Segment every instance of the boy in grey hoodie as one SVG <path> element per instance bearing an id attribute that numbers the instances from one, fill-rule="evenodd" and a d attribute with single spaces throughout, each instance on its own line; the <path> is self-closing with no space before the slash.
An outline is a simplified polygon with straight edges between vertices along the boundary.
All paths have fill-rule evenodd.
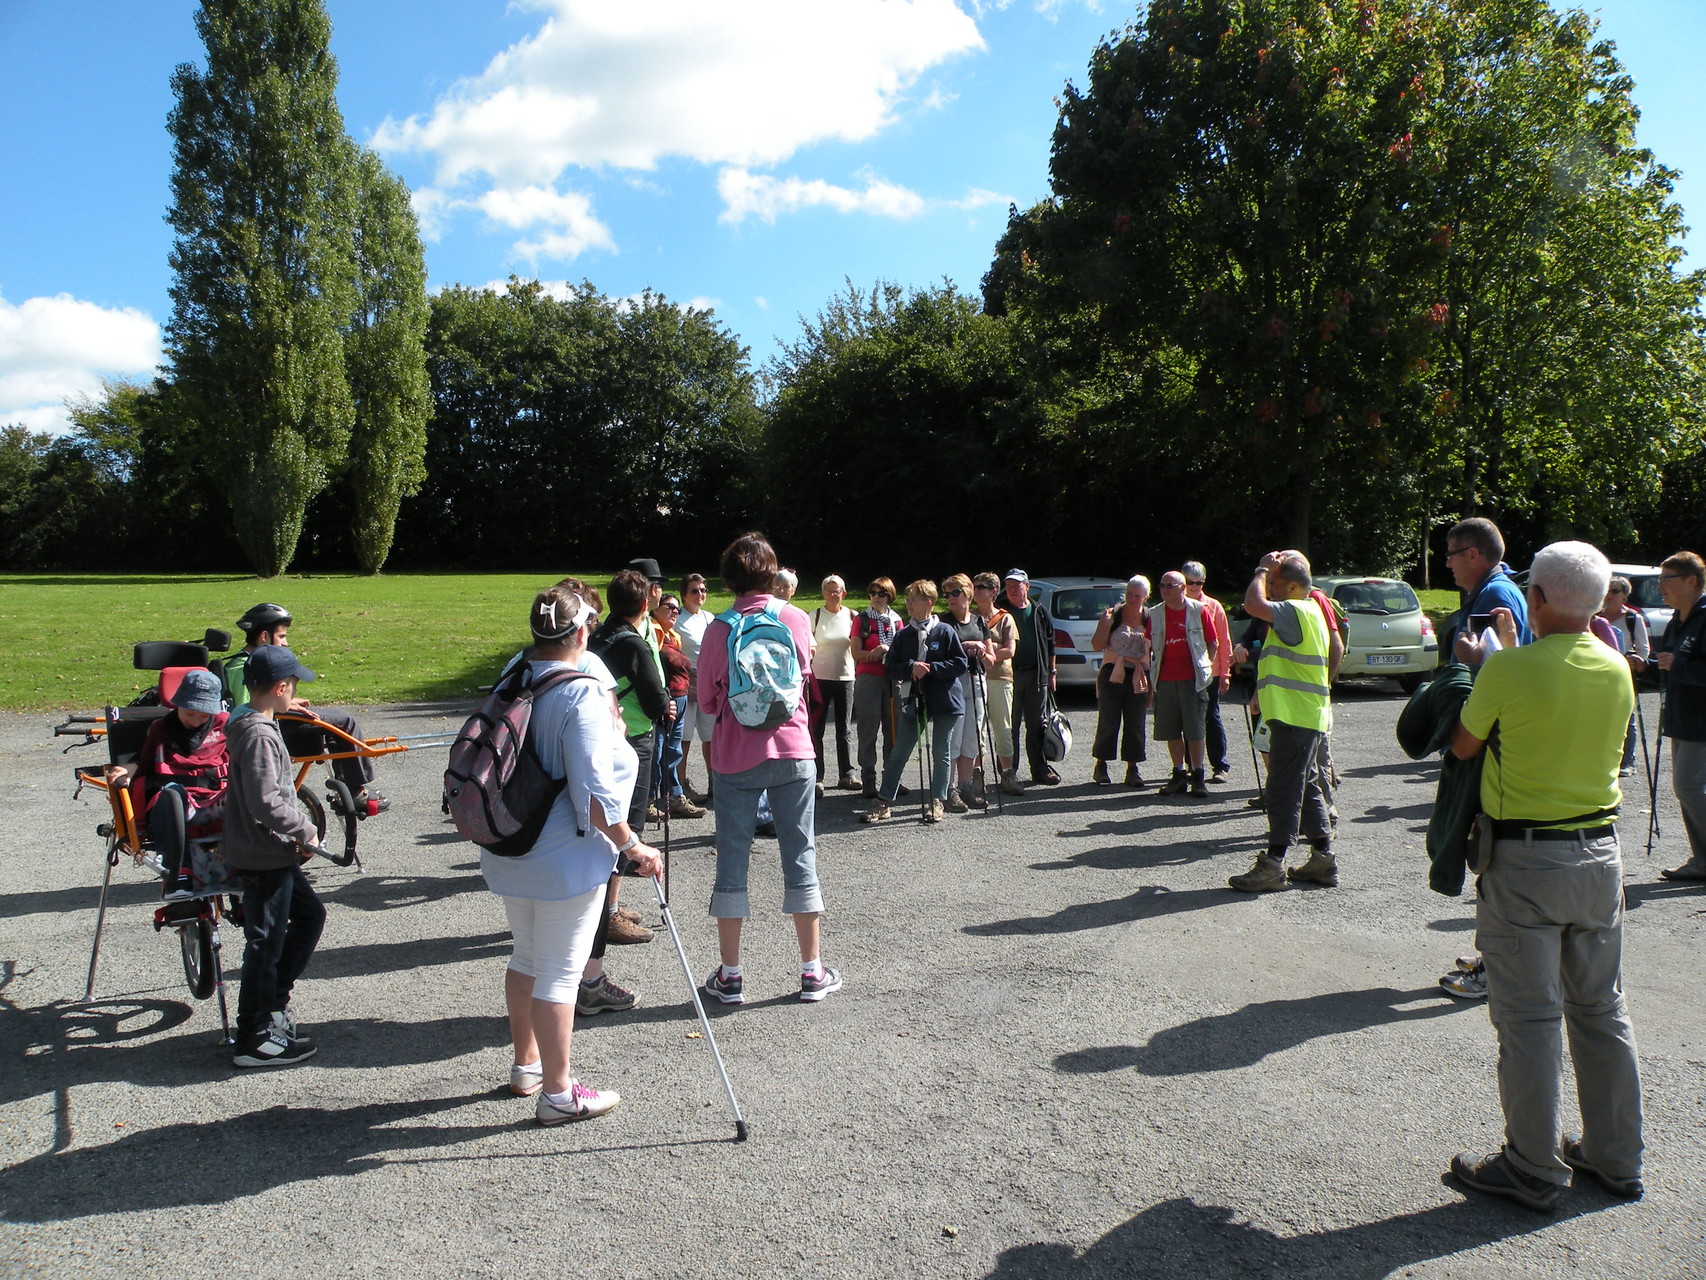
<path id="1" fill-rule="evenodd" d="M 230 775 L 222 846 L 227 864 L 242 876 L 245 946 L 238 1003 L 234 1066 L 245 1068 L 295 1065 L 316 1053 L 312 1040 L 297 1028 L 288 1006 L 293 985 L 307 965 L 322 931 L 326 912 L 301 866 L 320 849 L 320 835 L 296 801 L 291 761 L 275 717 L 290 705 L 299 681 L 317 678 L 287 647 L 268 645 L 253 650 L 243 674 L 249 697 L 249 713 L 231 719 L 227 729 Z"/>

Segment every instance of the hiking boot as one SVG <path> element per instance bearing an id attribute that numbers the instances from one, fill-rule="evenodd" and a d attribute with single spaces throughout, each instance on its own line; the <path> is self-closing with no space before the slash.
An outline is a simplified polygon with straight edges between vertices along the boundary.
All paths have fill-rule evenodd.
<path id="1" fill-rule="evenodd" d="M 289 1039 L 275 1027 L 270 1026 L 266 1031 L 240 1038 L 233 1053 L 233 1065 L 238 1068 L 260 1068 L 292 1066 L 316 1054 L 317 1047 L 310 1042 Z"/>
<path id="2" fill-rule="evenodd" d="M 1644 1183 L 1640 1176 L 1620 1178 L 1609 1175 L 1589 1162 L 1583 1154 L 1581 1137 L 1565 1136 L 1560 1147 L 1560 1156 L 1570 1169 L 1593 1176 L 1606 1192 L 1620 1198 L 1630 1200 L 1640 1200 L 1644 1195 Z"/>
<path id="3" fill-rule="evenodd" d="M 543 1077 L 542 1063 L 536 1062 L 528 1065 L 513 1064 L 510 1071 L 509 1089 L 512 1094 L 523 1097 L 532 1096 L 538 1093 L 542 1087 Z"/>
<path id="4" fill-rule="evenodd" d="M 1450 1170 L 1466 1187 L 1479 1192 L 1512 1200 L 1536 1212 L 1549 1212 L 1554 1208 L 1561 1193 L 1559 1185 L 1523 1173 L 1511 1163 L 1504 1150 L 1476 1160 L 1468 1153 L 1460 1153 L 1451 1160 Z"/>
<path id="5" fill-rule="evenodd" d="M 635 921 L 626 919 L 618 913 L 611 916 L 608 927 L 607 942 L 612 945 L 633 945 L 647 943 L 652 940 L 652 932 Z"/>
<path id="6" fill-rule="evenodd" d="M 540 1092 L 536 1106 L 536 1119 L 541 1126 L 548 1127 L 601 1116 L 614 1109 L 620 1102 L 620 1094 L 613 1090 L 598 1091 L 584 1086 L 576 1079 L 571 1079 L 569 1091 L 562 1101 L 556 1103 L 547 1095 Z"/>
<path id="7" fill-rule="evenodd" d="M 1175 795 L 1184 794 L 1190 786 L 1190 772 L 1185 769 L 1174 769 L 1168 781 L 1161 786 L 1158 793 L 1162 795 Z"/>
<path id="8" fill-rule="evenodd" d="M 590 986 L 583 982 L 579 985 L 575 1007 L 578 1016 L 593 1016 L 606 1011 L 622 1011 L 633 1008 L 637 1001 L 636 994 L 612 982 L 607 975 L 601 975 L 597 983 Z"/>
<path id="9" fill-rule="evenodd" d="M 1195 769 L 1190 771 L 1189 778 L 1189 794 L 1194 797 L 1208 797 L 1210 793 L 1207 787 L 1202 769 Z"/>
<path id="10" fill-rule="evenodd" d="M 706 993 L 723 1003 L 737 1005 L 744 1002 L 743 987 L 743 976 L 738 974 L 731 977 L 725 977 L 720 964 L 704 982 L 703 989 Z"/>
<path id="11" fill-rule="evenodd" d="M 975 790 L 970 792 L 962 797 L 964 804 L 968 809 L 984 811 L 988 806 L 988 802 L 983 790 L 980 786 Z"/>
<path id="12" fill-rule="evenodd" d="M 1099 786 L 1107 786 L 1111 784 L 1106 761 L 1098 759 L 1094 761 L 1091 777 L 1092 784 Z"/>
<path id="13" fill-rule="evenodd" d="M 939 823 L 943 816 L 943 803 L 934 799 L 932 799 L 925 804 L 923 815 L 923 821 L 928 824 Z"/>
<path id="14" fill-rule="evenodd" d="M 617 906 L 614 911 L 615 916 L 633 923 L 640 923 L 641 919 L 640 913 L 631 908 L 623 906 Z"/>
<path id="15" fill-rule="evenodd" d="M 860 790 L 861 784 L 852 772 L 848 771 L 841 774 L 840 778 L 837 784 L 837 790 Z"/>
<path id="16" fill-rule="evenodd" d="M 1257 857 L 1248 872 L 1230 877 L 1228 883 L 1231 888 L 1240 892 L 1263 893 L 1283 890 L 1288 886 L 1281 858 L 1267 853 Z"/>
<path id="17" fill-rule="evenodd" d="M 971 789 L 980 794 L 986 793 L 987 787 L 985 772 L 981 765 L 976 765 L 973 770 L 971 785 Z"/>
<path id="18" fill-rule="evenodd" d="M 843 984 L 842 977 L 838 970 L 825 966 L 821 966 L 821 974 L 802 974 L 800 996 L 800 1000 L 806 1002 L 820 1002 L 828 995 L 840 990 Z"/>
<path id="19" fill-rule="evenodd" d="M 1032 774 L 1032 782 L 1036 785 L 1052 786 L 1060 784 L 1061 779 L 1058 773 L 1051 768 L 1045 767 L 1041 772 Z"/>
<path id="20" fill-rule="evenodd" d="M 1313 850 L 1307 861 L 1286 871 L 1287 879 L 1294 883 L 1299 882 L 1310 882 L 1326 887 L 1335 887 L 1339 884 L 1335 857 L 1330 853 L 1320 850 Z"/>
<path id="21" fill-rule="evenodd" d="M 685 793 L 671 797 L 668 807 L 668 814 L 671 818 L 690 819 L 696 819 L 706 817 L 706 810 L 688 799 Z"/>
<path id="22" fill-rule="evenodd" d="M 1660 870 L 1659 875 L 1663 880 L 1681 882 L 1706 882 L 1706 862 L 1692 857 L 1689 861 L 1675 868 Z"/>
<path id="23" fill-rule="evenodd" d="M 958 787 L 950 787 L 944 805 L 947 812 L 958 813 L 966 812 L 969 804 L 963 799 Z"/>
<path id="24" fill-rule="evenodd" d="M 891 817 L 891 809 L 888 803 L 879 798 L 873 805 L 860 816 L 860 821 L 865 824 L 873 824 L 884 821 Z"/>
<path id="25" fill-rule="evenodd" d="M 1258 795 L 1248 799 L 1246 803 L 1246 807 L 1257 810 L 1265 810 L 1265 797 Z"/>
<path id="26" fill-rule="evenodd" d="M 999 785 L 1002 794 L 1013 796 L 1022 796 L 1025 792 L 1025 786 L 1017 777 L 1016 769 L 1002 770 Z"/>
<path id="27" fill-rule="evenodd" d="M 648 802 L 645 821 L 649 824 L 661 824 L 664 816 L 663 811 L 655 801 Z"/>
<path id="28" fill-rule="evenodd" d="M 1471 1000 L 1487 1000 L 1488 986 L 1484 964 L 1473 969 L 1458 968 L 1440 978 L 1437 983 L 1445 993 L 1458 999 Z"/>
<path id="29" fill-rule="evenodd" d="M 1138 767 L 1135 763 L 1127 763 L 1124 778 L 1124 785 L 1129 788 L 1140 790 L 1144 789 L 1146 785 L 1140 775 Z"/>

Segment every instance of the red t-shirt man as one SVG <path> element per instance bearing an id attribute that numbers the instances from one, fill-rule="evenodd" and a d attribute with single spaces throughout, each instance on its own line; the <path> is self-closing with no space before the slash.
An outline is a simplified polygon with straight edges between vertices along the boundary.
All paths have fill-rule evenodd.
<path id="1" fill-rule="evenodd" d="M 1165 635 L 1159 677 L 1160 681 L 1196 681 L 1196 672 L 1190 655 L 1186 629 L 1188 607 L 1176 609 L 1164 607 Z M 1203 640 L 1210 647 L 1223 643 L 1225 638 L 1219 635 L 1213 616 L 1206 608 L 1201 613 Z"/>

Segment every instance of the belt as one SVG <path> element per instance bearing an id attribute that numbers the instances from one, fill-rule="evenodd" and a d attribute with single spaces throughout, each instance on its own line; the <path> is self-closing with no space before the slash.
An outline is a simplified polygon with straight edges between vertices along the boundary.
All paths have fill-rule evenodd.
<path id="1" fill-rule="evenodd" d="M 1579 837 L 1585 843 L 1615 835 L 1616 829 L 1613 823 L 1581 829 L 1569 829 L 1545 826 L 1532 821 L 1518 820 L 1493 820 L 1493 834 L 1496 839 L 1518 839 L 1531 838 L 1542 841 L 1573 841 Z"/>

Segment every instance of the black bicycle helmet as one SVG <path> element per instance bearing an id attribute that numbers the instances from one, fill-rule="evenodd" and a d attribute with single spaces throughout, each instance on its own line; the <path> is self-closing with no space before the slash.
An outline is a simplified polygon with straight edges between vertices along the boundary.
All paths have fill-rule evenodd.
<path id="1" fill-rule="evenodd" d="M 269 603 L 262 603 L 254 606 L 238 619 L 236 624 L 246 637 L 252 640 L 257 633 L 274 631 L 279 625 L 288 626 L 293 622 L 292 615 L 281 606 Z"/>

